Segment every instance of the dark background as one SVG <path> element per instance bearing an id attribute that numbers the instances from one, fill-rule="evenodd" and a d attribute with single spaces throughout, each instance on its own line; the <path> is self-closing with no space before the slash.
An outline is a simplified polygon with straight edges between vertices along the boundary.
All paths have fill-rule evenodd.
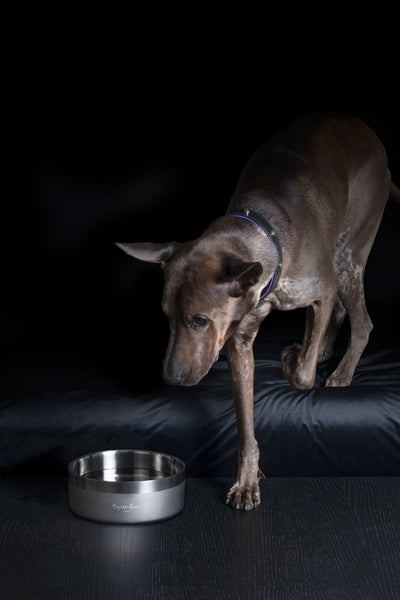
<path id="1" fill-rule="evenodd" d="M 23 213 L 16 216 L 18 242 L 10 248 L 7 272 L 4 350 L 8 354 L 61 356 L 78 353 L 97 363 L 103 371 L 146 385 L 149 374 L 153 382 L 160 377 L 162 359 L 168 339 L 168 323 L 161 311 L 162 273 L 158 266 L 134 261 L 114 246 L 114 241 L 184 241 L 197 237 L 211 220 L 224 213 L 246 160 L 265 140 L 294 118 L 316 111 L 339 111 L 359 116 L 377 133 L 387 150 L 393 180 L 400 186 L 399 98 L 392 94 L 352 94 L 336 85 L 336 91 L 318 88 L 273 93 L 259 85 L 242 87 L 234 80 L 219 84 L 204 77 L 171 79 L 167 69 L 162 75 L 132 76 L 130 90 L 111 89 L 104 83 L 83 85 L 84 73 L 77 82 L 72 73 L 43 88 L 38 82 L 29 118 L 29 189 Z M 393 241 L 398 235 L 400 205 L 390 202 L 366 273 L 366 295 L 370 305 L 392 307 L 394 316 L 399 296 L 398 255 L 393 255 Z M 284 315 L 270 315 L 270 322 L 283 323 Z"/>

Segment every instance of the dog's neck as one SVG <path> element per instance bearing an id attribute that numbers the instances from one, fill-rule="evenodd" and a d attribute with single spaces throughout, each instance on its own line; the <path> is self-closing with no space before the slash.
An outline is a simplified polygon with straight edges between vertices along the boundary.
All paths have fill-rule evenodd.
<path id="1" fill-rule="evenodd" d="M 283 253 L 281 244 L 276 232 L 270 223 L 266 220 L 264 216 L 257 212 L 250 209 L 243 210 L 237 210 L 230 213 L 230 216 L 249 222 L 261 230 L 267 237 L 267 239 L 273 243 L 278 253 L 278 262 L 271 279 L 265 289 L 261 293 L 260 302 L 270 293 L 274 290 L 278 283 L 281 275 L 283 264 Z"/>
<path id="2" fill-rule="evenodd" d="M 276 245 L 264 229 L 250 220 L 236 217 L 230 214 L 213 221 L 200 238 L 207 239 L 207 243 L 218 245 L 219 249 L 224 248 L 226 251 L 234 254 L 243 260 L 262 263 L 263 273 L 257 286 L 257 291 L 259 298 L 267 287 L 278 265 L 282 262 L 282 257 Z"/>

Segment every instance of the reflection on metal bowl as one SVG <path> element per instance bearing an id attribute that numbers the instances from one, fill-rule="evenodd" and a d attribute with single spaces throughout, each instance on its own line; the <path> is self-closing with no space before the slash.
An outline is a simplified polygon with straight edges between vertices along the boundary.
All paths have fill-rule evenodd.
<path id="1" fill-rule="evenodd" d="M 96 452 L 82 456 L 70 462 L 68 466 L 68 492 L 69 506 L 74 513 L 86 519 L 111 523 L 135 523 L 156 521 L 172 517 L 180 512 L 184 506 L 185 484 L 185 463 L 178 458 L 164 453 L 145 450 L 122 449 Z"/>

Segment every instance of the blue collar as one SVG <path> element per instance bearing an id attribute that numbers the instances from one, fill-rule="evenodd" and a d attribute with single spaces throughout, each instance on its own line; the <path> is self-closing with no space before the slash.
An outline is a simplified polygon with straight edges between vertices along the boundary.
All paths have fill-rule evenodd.
<path id="1" fill-rule="evenodd" d="M 229 214 L 231 216 L 241 218 L 251 222 L 262 229 L 266 234 L 269 239 L 273 242 L 278 252 L 279 260 L 278 264 L 271 278 L 266 287 L 262 290 L 257 307 L 264 298 L 274 290 L 278 283 L 281 275 L 282 269 L 283 257 L 282 248 L 278 237 L 275 231 L 268 221 L 261 215 L 255 211 L 248 209 L 243 210 L 237 210 Z"/>

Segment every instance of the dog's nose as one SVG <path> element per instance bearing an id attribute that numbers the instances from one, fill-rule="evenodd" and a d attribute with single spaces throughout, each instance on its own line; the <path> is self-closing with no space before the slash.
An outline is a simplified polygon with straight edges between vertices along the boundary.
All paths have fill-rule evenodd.
<path id="1" fill-rule="evenodd" d="M 171 368 L 164 366 L 163 373 L 163 379 L 167 384 L 172 385 L 192 386 L 197 384 L 201 378 L 196 373 L 192 371 L 187 371 L 185 368 L 175 365 Z"/>
<path id="2" fill-rule="evenodd" d="M 179 377 L 173 374 L 171 375 L 172 374 L 165 375 L 167 374 L 163 374 L 163 381 L 169 385 L 180 385 L 182 384 L 184 380 L 182 376 L 179 376 Z"/>
<path id="3" fill-rule="evenodd" d="M 172 385 L 183 385 L 187 377 L 187 375 L 183 368 L 178 365 L 171 365 L 165 362 L 163 370 L 163 379 L 167 384 Z"/>

